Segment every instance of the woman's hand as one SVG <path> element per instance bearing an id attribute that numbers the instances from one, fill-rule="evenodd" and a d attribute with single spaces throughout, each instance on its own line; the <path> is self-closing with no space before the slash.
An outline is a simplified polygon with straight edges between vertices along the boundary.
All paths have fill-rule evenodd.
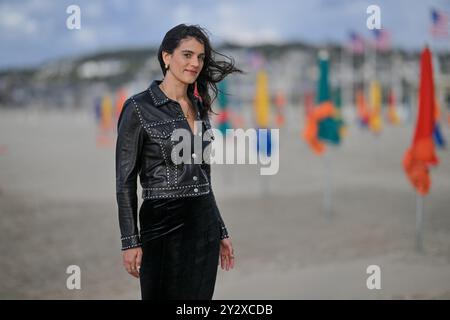
<path id="1" fill-rule="evenodd" d="M 221 268 L 226 270 L 227 272 L 229 269 L 233 269 L 234 265 L 234 253 L 232 243 L 230 238 L 225 238 L 220 241 L 220 260 Z"/>
<path id="2" fill-rule="evenodd" d="M 124 266 L 128 273 L 137 278 L 139 278 L 139 270 L 141 265 L 142 255 L 142 251 L 141 247 L 135 247 L 137 248 L 132 248 L 122 251 L 123 253 L 123 262 Z"/>

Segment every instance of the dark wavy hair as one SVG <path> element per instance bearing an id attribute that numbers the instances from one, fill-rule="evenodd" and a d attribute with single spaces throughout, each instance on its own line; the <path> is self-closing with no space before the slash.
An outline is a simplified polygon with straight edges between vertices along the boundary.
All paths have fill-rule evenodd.
<path id="1" fill-rule="evenodd" d="M 204 65 L 197 79 L 197 89 L 203 103 L 202 118 L 212 111 L 211 106 L 213 102 L 216 98 L 219 91 L 216 84 L 221 81 L 229 74 L 236 72 L 243 73 L 243 71 L 235 67 L 234 59 L 218 52 L 212 49 L 206 30 L 198 25 L 193 25 L 179 24 L 168 31 L 164 37 L 158 51 L 158 58 L 164 77 L 166 73 L 165 65 L 162 56 L 163 50 L 171 55 L 179 45 L 181 40 L 191 37 L 203 44 L 205 53 Z M 219 55 L 229 60 L 227 61 L 215 61 L 215 55 Z M 194 84 L 188 85 L 188 93 L 194 94 Z M 209 93 L 209 88 L 213 91 L 212 98 Z"/>

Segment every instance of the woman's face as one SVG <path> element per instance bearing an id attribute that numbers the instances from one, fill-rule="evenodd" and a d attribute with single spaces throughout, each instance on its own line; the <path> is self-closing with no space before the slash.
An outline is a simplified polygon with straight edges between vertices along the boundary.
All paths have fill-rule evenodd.
<path id="1" fill-rule="evenodd" d="M 179 45 L 171 55 L 163 51 L 163 58 L 166 64 L 169 64 L 169 72 L 178 80 L 186 84 L 190 84 L 194 83 L 203 67 L 205 55 L 204 49 L 204 45 L 194 38 L 190 37 L 180 41 Z"/>

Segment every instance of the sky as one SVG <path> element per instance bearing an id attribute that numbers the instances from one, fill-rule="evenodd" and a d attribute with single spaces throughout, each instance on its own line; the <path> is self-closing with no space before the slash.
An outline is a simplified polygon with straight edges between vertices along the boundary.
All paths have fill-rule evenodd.
<path id="1" fill-rule="evenodd" d="M 35 66 L 58 58 L 71 57 L 119 48 L 138 47 L 158 47 L 167 30 L 180 23 L 198 24 L 207 29 L 213 44 L 219 44 L 226 41 L 242 44 L 281 43 L 292 41 L 300 41 L 318 44 L 331 41 L 345 43 L 348 39 L 349 30 L 354 30 L 369 38 L 374 38 L 366 26 L 367 15 L 366 10 L 369 5 L 374 4 L 380 6 L 382 28 L 390 32 L 392 46 L 407 49 L 420 49 L 426 42 L 437 48 L 450 50 L 450 38 L 443 40 L 433 40 L 430 36 L 430 8 L 434 7 L 450 13 L 450 0 L 247 0 L 111 0 L 0 0 L 0 69 Z M 77 4 L 81 11 L 81 30 L 69 30 L 66 26 L 66 21 L 69 16 L 66 12 L 67 6 Z"/>

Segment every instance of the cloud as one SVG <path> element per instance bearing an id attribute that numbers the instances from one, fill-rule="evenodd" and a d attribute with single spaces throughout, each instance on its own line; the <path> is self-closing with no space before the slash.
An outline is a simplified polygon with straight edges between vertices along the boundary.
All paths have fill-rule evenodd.
<path id="1" fill-rule="evenodd" d="M 80 45 L 87 48 L 91 47 L 98 43 L 99 37 L 100 36 L 95 29 L 87 28 L 88 27 L 83 27 L 79 30 L 77 30 L 69 31 L 74 34 L 73 38 L 74 42 L 73 45 Z"/>
<path id="2" fill-rule="evenodd" d="M 328 41 L 346 41 L 350 29 L 358 31 L 368 37 L 372 36 L 365 26 L 367 16 L 365 9 L 374 2 L 370 0 L 301 0 L 280 0 L 275 3 L 271 0 L 192 0 L 188 1 L 138 0 L 131 1 L 119 0 L 59 0 L 27 0 L 21 1 L 3 0 L 0 4 L 0 41 L 2 45 L 0 68 L 7 66 L 35 63 L 55 57 L 78 54 L 104 48 L 134 46 L 158 46 L 166 32 L 172 27 L 180 23 L 200 24 L 209 31 L 213 42 L 231 41 L 243 44 L 255 44 L 265 42 L 280 42 L 296 40 L 318 43 Z M 424 0 L 420 1 L 398 0 L 377 0 L 382 10 L 382 25 L 390 31 L 394 46 L 410 48 L 420 48 L 429 37 L 429 9 L 432 5 L 450 12 L 450 2 L 446 0 Z M 82 30 L 68 31 L 65 23 L 67 16 L 66 7 L 75 3 L 81 7 Z"/>
<path id="3" fill-rule="evenodd" d="M 6 6 L 2 6 L 0 9 L 0 28 L 4 30 L 5 34 L 16 35 L 30 35 L 35 34 L 38 28 L 36 21 L 31 17 L 25 14 L 18 11 L 14 8 Z"/>
<path id="4" fill-rule="evenodd" d="M 175 21 L 186 22 L 192 22 L 193 17 L 193 13 L 191 7 L 186 4 L 178 4 L 180 5 L 176 5 L 173 11 L 173 18 Z"/>
<path id="5" fill-rule="evenodd" d="M 283 41 L 282 37 L 278 31 L 274 29 L 270 28 L 261 29 L 257 30 L 247 27 L 240 26 L 236 24 L 226 24 L 219 27 L 218 31 L 220 32 L 222 40 L 243 45 L 255 45 L 265 43 L 279 43 Z"/>
<path id="6" fill-rule="evenodd" d="M 103 14 L 108 12 L 108 7 L 101 3 L 102 2 L 95 1 L 94 2 L 90 2 L 81 6 L 81 14 L 84 18 L 93 20 L 96 19 L 100 18 Z"/>

